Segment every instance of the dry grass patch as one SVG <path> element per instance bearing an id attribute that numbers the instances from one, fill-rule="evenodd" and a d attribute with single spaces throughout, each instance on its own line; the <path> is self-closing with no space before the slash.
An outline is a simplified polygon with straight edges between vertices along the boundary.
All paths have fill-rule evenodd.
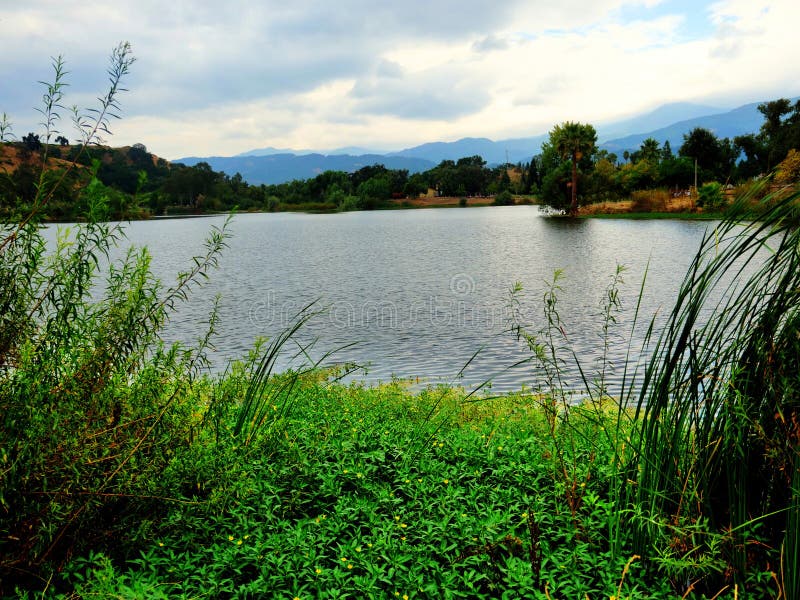
<path id="1" fill-rule="evenodd" d="M 682 196 L 673 198 L 670 193 L 662 190 L 647 190 L 649 191 L 634 192 L 630 200 L 606 201 L 595 203 L 581 207 L 580 212 L 584 215 L 638 213 L 656 212 L 663 213 L 686 213 L 697 212 L 695 200 L 691 197 Z"/>
<path id="2" fill-rule="evenodd" d="M 428 208 L 439 207 L 458 206 L 462 197 L 457 196 L 453 197 L 428 197 L 410 198 L 398 200 L 392 200 L 391 203 L 396 206 L 401 207 Z M 467 206 L 489 206 L 494 202 L 494 197 L 471 197 L 467 199 Z"/>

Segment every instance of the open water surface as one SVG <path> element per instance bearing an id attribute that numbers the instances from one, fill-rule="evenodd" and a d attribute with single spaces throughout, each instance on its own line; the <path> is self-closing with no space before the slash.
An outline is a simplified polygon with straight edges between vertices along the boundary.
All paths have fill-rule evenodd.
<path id="1" fill-rule="evenodd" d="M 590 376 L 604 353 L 602 303 L 618 263 L 626 267 L 620 293 L 622 309 L 612 330 L 609 358 L 611 386 L 621 375 L 642 280 L 647 273 L 637 330 L 633 330 L 631 348 L 638 353 L 645 322 L 658 312 L 669 312 L 686 269 L 704 234 L 716 227 L 714 222 L 675 220 L 616 220 L 547 218 L 534 206 L 406 210 L 324 214 L 281 213 L 236 215 L 231 226 L 232 238 L 208 284 L 194 291 L 189 302 L 179 306 L 167 329 L 166 340 L 190 343 L 203 335 L 214 295 L 221 294 L 219 334 L 214 339 L 213 367 L 222 370 L 230 359 L 245 357 L 257 336 L 272 336 L 289 325 L 294 314 L 310 301 L 327 310 L 304 326 L 302 340 L 317 339 L 312 356 L 355 342 L 354 346 L 335 353 L 328 362 L 354 361 L 369 367 L 356 377 L 373 383 L 395 377 L 419 379 L 425 383 L 458 383 L 470 387 L 492 378 L 494 391 L 538 386 L 543 375 L 530 363 L 508 368 L 531 355 L 509 330 L 509 289 L 518 280 L 525 289 L 519 313 L 532 333 L 544 327 L 543 294 L 557 269 L 563 270 L 557 305 L 568 344 Z M 203 243 L 211 227 L 223 224 L 224 217 L 139 221 L 124 225 L 129 243 L 147 246 L 153 256 L 153 270 L 165 285 L 173 285 L 178 271 L 190 269 L 192 256 L 203 254 Z M 480 348 L 480 352 L 459 378 L 460 370 Z M 576 370 L 569 370 L 573 385 L 577 385 Z"/>

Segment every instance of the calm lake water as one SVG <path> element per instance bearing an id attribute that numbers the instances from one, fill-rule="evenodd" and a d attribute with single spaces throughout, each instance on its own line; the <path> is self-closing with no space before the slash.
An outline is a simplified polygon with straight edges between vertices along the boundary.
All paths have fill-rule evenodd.
<path id="1" fill-rule="evenodd" d="M 492 378 L 494 391 L 536 386 L 540 376 L 531 364 L 508 368 L 531 354 L 509 331 L 509 288 L 519 280 L 525 289 L 520 314 L 533 332 L 543 326 L 542 295 L 556 268 L 564 271 L 557 302 L 567 339 L 589 372 L 602 354 L 601 305 L 617 264 L 627 267 L 621 292 L 623 307 L 613 334 L 610 360 L 619 376 L 642 279 L 648 268 L 641 313 L 648 319 L 659 309 L 669 311 L 681 279 L 704 233 L 716 223 L 674 220 L 569 220 L 543 217 L 535 206 L 456 209 L 403 210 L 314 215 L 289 213 L 237 215 L 232 223 L 232 238 L 216 273 L 174 314 L 166 334 L 167 340 L 191 343 L 202 335 L 214 295 L 221 294 L 221 320 L 213 357 L 215 368 L 222 369 L 229 359 L 245 357 L 257 336 L 271 336 L 285 328 L 299 309 L 315 299 L 328 310 L 305 326 L 303 339 L 318 338 L 313 356 L 352 343 L 356 345 L 333 354 L 332 361 L 354 361 L 369 367 L 356 378 L 371 382 L 418 377 L 424 383 L 451 382 L 471 386 Z M 189 268 L 192 256 L 203 253 L 203 242 L 212 225 L 222 225 L 223 217 L 135 222 L 125 226 L 130 243 L 149 247 L 155 273 L 167 285 L 172 285 L 178 272 Z M 460 379 L 455 376 L 479 348 L 480 352 Z M 633 350 L 642 345 L 634 332 Z"/>

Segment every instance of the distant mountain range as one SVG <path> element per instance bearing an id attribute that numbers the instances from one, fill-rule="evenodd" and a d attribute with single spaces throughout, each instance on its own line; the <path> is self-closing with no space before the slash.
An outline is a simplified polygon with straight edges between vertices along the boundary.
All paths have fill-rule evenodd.
<path id="1" fill-rule="evenodd" d="M 327 170 L 353 172 L 366 166 L 381 164 L 390 169 L 406 169 L 412 173 L 426 171 L 437 164 L 421 158 L 367 154 L 355 156 L 345 154 L 337 155 L 280 153 L 279 154 L 235 156 L 231 157 L 188 157 L 173 161 L 191 166 L 201 162 L 207 162 L 214 171 L 221 171 L 231 176 L 238 172 L 249 184 L 276 184 L 298 179 L 309 179 Z"/>
<path id="2" fill-rule="evenodd" d="M 649 137 L 655 138 L 662 144 L 668 140 L 673 150 L 677 151 L 683 143 L 683 136 L 696 127 L 700 127 L 710 130 L 719 138 L 732 138 L 741 135 L 758 132 L 764 120 L 763 115 L 757 110 L 758 103 L 751 103 L 723 113 L 709 114 L 683 120 L 643 133 L 635 133 L 603 142 L 600 146 L 612 152 L 621 153 L 625 150 L 632 151 L 638 149 L 643 141 Z"/>
<path id="3" fill-rule="evenodd" d="M 486 138 L 465 138 L 452 142 L 432 142 L 394 152 L 371 151 L 365 148 L 351 147 L 322 152 L 271 148 L 256 149 L 231 157 L 187 157 L 172 161 L 192 165 L 206 161 L 213 169 L 232 175 L 238 172 L 251 184 L 275 184 L 297 179 L 309 179 L 327 170 L 352 172 L 369 165 L 381 164 L 391 169 L 406 169 L 412 173 L 428 170 L 446 159 L 455 160 L 467 156 L 480 155 L 490 164 L 526 162 L 541 151 L 541 146 L 548 138 L 548 133 L 535 136 L 494 141 Z M 662 144 L 668 140 L 674 152 L 682 145 L 684 135 L 696 127 L 708 128 L 721 138 L 758 132 L 764 118 L 757 109 L 758 103 L 747 104 L 731 110 L 690 103 L 673 103 L 665 105 L 645 114 L 598 126 L 599 146 L 620 156 L 625 150 L 636 151 L 645 139 L 653 137 Z"/>

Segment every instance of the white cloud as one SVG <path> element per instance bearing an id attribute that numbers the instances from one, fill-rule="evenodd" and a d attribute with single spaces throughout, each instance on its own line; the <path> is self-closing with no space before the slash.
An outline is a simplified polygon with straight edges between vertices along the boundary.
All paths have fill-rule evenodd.
<path id="1" fill-rule="evenodd" d="M 751 101 L 800 94 L 800 67 L 793 58 L 800 53 L 800 37 L 794 33 L 800 10 L 795 1 L 723 0 L 707 8 L 710 26 L 705 34 L 686 41 L 687 16 L 667 13 L 659 0 L 561 0 L 515 0 L 499 4 L 476 0 L 411 0 L 401 3 L 375 3 L 368 0 L 261 2 L 238 0 L 220 5 L 210 1 L 129 0 L 111 3 L 43 0 L 29 0 L 5 8 L 0 20 L 4 33 L 0 70 L 13 85 L 4 87 L 0 110 L 10 113 L 19 135 L 37 126 L 32 106 L 42 94 L 37 80 L 48 79 L 49 56 L 64 52 L 70 72 L 67 102 L 85 105 L 104 89 L 104 57 L 119 40 L 130 40 L 138 59 L 127 85 L 132 90 L 122 98 L 124 120 L 114 124 L 116 143 L 142 142 L 164 156 L 231 154 L 262 146 L 325 148 L 352 145 L 392 148 L 467 136 L 518 137 L 542 133 L 561 120 L 606 121 L 675 100 Z M 625 6 L 636 6 L 637 21 L 621 21 Z"/>

